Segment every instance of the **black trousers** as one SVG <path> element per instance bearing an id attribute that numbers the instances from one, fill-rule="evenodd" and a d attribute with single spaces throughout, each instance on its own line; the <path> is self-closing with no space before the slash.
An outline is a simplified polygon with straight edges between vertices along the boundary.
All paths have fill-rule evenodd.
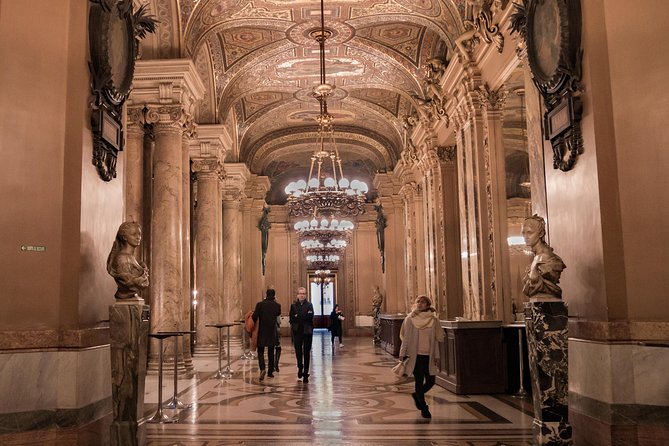
<path id="1" fill-rule="evenodd" d="M 304 374 L 308 374 L 310 365 L 310 353 L 312 345 L 313 335 L 309 334 L 310 335 L 293 332 L 293 339 L 297 362 L 298 369 L 302 369 Z"/>
<path id="2" fill-rule="evenodd" d="M 415 392 L 418 399 L 423 405 L 426 405 L 425 399 L 425 395 L 435 384 L 435 376 L 429 374 L 429 368 L 430 356 L 426 355 L 417 355 L 417 357 L 413 373 L 415 378 Z"/>
<path id="3" fill-rule="evenodd" d="M 267 347 L 267 352 L 269 367 L 268 373 L 272 373 L 274 370 L 274 366 L 275 362 L 274 357 L 275 350 L 274 345 L 270 346 L 266 346 L 262 345 L 258 344 L 257 349 L 258 362 L 260 371 L 265 370 L 266 367 L 264 353 L 266 347 Z"/>

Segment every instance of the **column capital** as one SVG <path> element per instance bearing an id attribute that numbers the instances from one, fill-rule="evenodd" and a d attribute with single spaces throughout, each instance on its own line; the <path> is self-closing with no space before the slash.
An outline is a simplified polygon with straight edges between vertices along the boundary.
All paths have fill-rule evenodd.
<path id="1" fill-rule="evenodd" d="M 143 104 L 138 106 L 128 106 L 126 109 L 126 129 L 128 133 L 133 134 L 144 134 L 145 132 L 144 127 L 146 123 L 145 114 L 145 108 Z"/>
<path id="2" fill-rule="evenodd" d="M 222 188 L 222 192 L 224 195 L 224 201 L 239 201 L 245 197 L 245 189 L 247 181 L 252 175 L 244 163 L 232 163 L 225 165 L 226 177 Z"/>
<path id="3" fill-rule="evenodd" d="M 450 164 L 454 164 L 456 160 L 457 152 L 457 145 L 452 145 L 450 146 L 438 146 L 436 149 L 437 155 L 440 161 L 444 163 Z"/>
<path id="4" fill-rule="evenodd" d="M 250 178 L 246 183 L 245 188 L 245 194 L 246 196 L 255 200 L 260 200 L 264 202 L 264 200 L 271 186 L 270 179 L 266 176 L 260 176 L 252 174 Z"/>
<path id="5" fill-rule="evenodd" d="M 187 114 L 181 104 L 166 105 L 156 104 L 148 104 L 146 107 L 146 123 L 153 125 L 154 133 L 167 132 L 177 132 L 183 134 L 184 128 L 191 116 Z"/>
<path id="6" fill-rule="evenodd" d="M 209 157 L 207 158 L 193 159 L 192 170 L 195 173 L 198 180 L 205 178 L 214 178 L 222 181 L 225 177 L 223 166 L 219 159 L 215 157 Z"/>
<path id="7" fill-rule="evenodd" d="M 507 90 L 502 87 L 496 90 L 491 90 L 486 83 L 476 90 L 480 104 L 481 109 L 487 111 L 494 111 L 499 112 L 503 109 L 507 95 Z"/>

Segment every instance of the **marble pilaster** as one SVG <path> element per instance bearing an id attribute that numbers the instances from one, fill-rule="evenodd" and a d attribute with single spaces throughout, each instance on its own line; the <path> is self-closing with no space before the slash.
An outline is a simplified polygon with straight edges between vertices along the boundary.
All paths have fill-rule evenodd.
<path id="1" fill-rule="evenodd" d="M 126 141 L 124 153 L 125 159 L 125 216 L 124 221 L 134 221 L 142 225 L 143 221 L 144 193 L 144 138 L 145 134 L 144 123 L 144 105 L 140 106 L 128 106 L 126 113 Z"/>
<path id="2" fill-rule="evenodd" d="M 494 253 L 491 249 L 492 229 L 490 222 L 490 200 L 491 186 L 487 170 L 489 166 L 486 153 L 489 148 L 480 97 L 477 91 L 479 82 L 469 78 L 465 78 L 458 105 L 453 116 L 456 132 L 458 176 L 458 196 L 460 220 L 460 243 L 464 317 L 471 320 L 489 320 L 496 319 Z"/>
<path id="3" fill-rule="evenodd" d="M 115 446 L 137 445 L 144 444 L 145 435 L 142 423 L 138 422 L 144 417 L 144 388 L 146 369 L 147 343 L 149 328 L 149 306 L 143 304 L 143 300 L 137 303 L 118 303 L 109 306 L 110 343 L 113 419 L 110 428 L 110 445 Z"/>
<path id="4" fill-rule="evenodd" d="M 270 284 L 262 271 L 262 248 L 261 233 L 258 227 L 259 220 L 262 216 L 263 209 L 266 205 L 265 198 L 270 188 L 269 177 L 252 175 L 246 183 L 245 194 L 247 198 L 243 198 L 242 207 L 243 221 L 242 238 L 244 242 L 244 248 L 242 252 L 242 307 L 244 313 L 254 308 L 258 296 L 262 296 L 266 286 Z M 270 243 L 268 247 L 268 256 L 272 250 L 278 248 Z M 270 218 L 276 218 L 271 211 Z"/>
<path id="5" fill-rule="evenodd" d="M 214 347 L 217 342 L 217 330 L 213 328 L 208 328 L 204 325 L 215 323 L 221 320 L 222 314 L 220 303 L 221 290 L 218 275 L 220 267 L 218 242 L 219 238 L 219 222 L 221 218 L 221 204 L 220 186 L 223 176 L 223 166 L 217 157 L 194 159 L 193 170 L 196 174 L 197 186 L 197 198 L 195 240 L 196 287 L 197 291 L 196 324 L 197 348 L 198 352 L 204 347 Z"/>
<path id="6" fill-rule="evenodd" d="M 562 446 L 572 445 L 572 430 L 568 420 L 568 337 L 567 330 L 568 316 L 566 304 L 561 301 L 541 301 L 525 303 L 525 315 L 530 371 L 532 379 L 532 394 L 535 418 L 533 423 L 534 445 Z"/>
<path id="7" fill-rule="evenodd" d="M 418 246 L 422 244 L 422 230 L 420 196 L 420 192 L 418 184 L 412 181 L 406 183 L 401 187 L 400 192 L 403 202 L 405 237 L 405 264 L 406 286 L 405 309 L 401 312 L 408 313 L 416 296 L 425 292 L 424 280 L 419 276 L 418 271 L 423 271 L 423 265 L 424 257 L 419 254 Z"/>
<path id="8" fill-rule="evenodd" d="M 194 124 L 190 123 L 187 127 L 183 134 L 182 141 L 182 220 L 183 229 L 182 248 L 183 253 L 182 260 L 182 300 L 183 312 L 185 320 L 184 326 L 188 331 L 190 328 L 191 298 L 191 276 L 192 272 L 191 237 L 191 215 L 192 211 L 191 200 L 191 174 L 189 149 L 190 141 L 194 136 L 196 129 Z M 187 334 L 181 337 L 184 364 L 187 371 L 194 370 L 191 352 L 191 335 Z"/>

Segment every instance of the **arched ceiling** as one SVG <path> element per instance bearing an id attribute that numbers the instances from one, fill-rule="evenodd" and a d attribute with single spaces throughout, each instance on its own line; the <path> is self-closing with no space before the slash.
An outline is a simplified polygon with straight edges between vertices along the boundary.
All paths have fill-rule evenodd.
<path id="1" fill-rule="evenodd" d="M 313 87 L 319 83 L 319 63 L 318 44 L 308 34 L 320 26 L 320 0 L 150 0 L 157 7 L 170 1 L 178 8 L 181 54 L 192 59 L 209 90 L 198 112 L 199 122 L 224 123 L 237 139 L 237 161 L 246 163 L 253 173 L 270 177 L 273 190 L 270 194 L 270 201 L 278 200 L 284 184 L 305 173 L 317 137 L 315 117 L 318 113 L 318 103 L 311 95 Z M 454 40 L 462 31 L 461 13 L 465 0 L 324 0 L 325 26 L 334 35 L 326 41 L 326 81 L 337 86 L 328 106 L 335 118 L 334 125 L 338 148 L 350 177 L 359 173 L 370 186 L 374 172 L 392 169 L 399 158 L 402 147 L 402 116 L 411 113 L 414 106 L 412 95 L 422 96 L 422 67 L 429 58 L 450 59 Z"/>

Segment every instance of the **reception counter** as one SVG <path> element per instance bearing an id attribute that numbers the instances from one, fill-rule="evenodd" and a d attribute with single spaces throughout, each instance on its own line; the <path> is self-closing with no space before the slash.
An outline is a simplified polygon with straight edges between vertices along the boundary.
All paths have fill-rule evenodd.
<path id="1" fill-rule="evenodd" d="M 395 314 L 379 314 L 380 322 L 380 335 L 381 341 L 380 346 L 386 351 L 394 356 L 398 356 L 401 343 L 399 336 L 402 323 L 406 316 L 406 314 L 397 313 Z"/>
<path id="2" fill-rule="evenodd" d="M 444 342 L 441 346 L 440 371 L 436 382 L 441 386 L 457 394 L 503 393 L 505 389 L 505 376 L 502 337 L 502 321 L 440 321 L 445 332 Z"/>

